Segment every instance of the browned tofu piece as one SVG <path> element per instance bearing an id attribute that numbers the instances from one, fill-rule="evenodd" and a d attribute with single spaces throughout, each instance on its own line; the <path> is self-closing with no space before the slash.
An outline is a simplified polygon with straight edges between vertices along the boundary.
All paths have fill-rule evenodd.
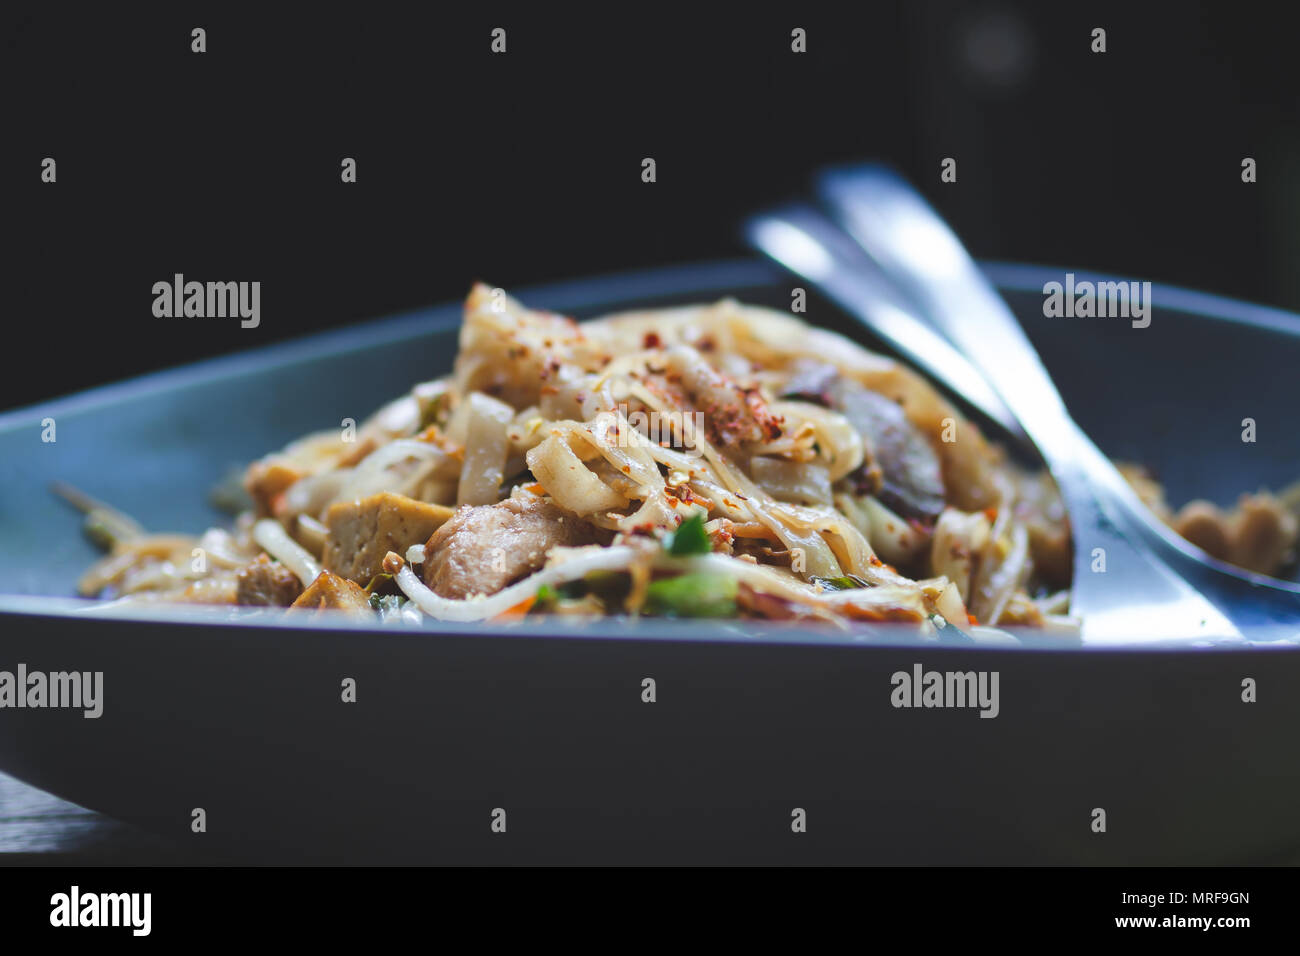
<path id="1" fill-rule="evenodd" d="M 300 611 L 341 610 L 357 616 L 367 615 L 372 612 L 368 597 L 363 589 L 354 582 L 324 570 L 303 593 L 295 600 L 286 613 Z"/>
<path id="2" fill-rule="evenodd" d="M 420 502 L 398 494 L 378 493 L 358 502 L 345 502 L 334 505 L 327 511 L 324 522 L 328 529 L 322 559 L 325 568 L 366 586 L 374 576 L 383 572 L 383 558 L 390 550 L 403 557 L 410 546 L 424 543 L 454 513 L 450 507 Z"/>
<path id="3" fill-rule="evenodd" d="M 302 473 L 282 463 L 267 459 L 255 462 L 249 467 L 245 476 L 244 487 L 255 503 L 256 511 L 259 516 L 268 516 L 274 513 L 276 500 L 291 486 L 303 477 Z"/>
<path id="4" fill-rule="evenodd" d="M 264 552 L 237 573 L 236 603 L 245 606 L 269 606 L 288 607 L 302 592 L 302 585 L 297 576 L 284 565 L 271 560 Z"/>

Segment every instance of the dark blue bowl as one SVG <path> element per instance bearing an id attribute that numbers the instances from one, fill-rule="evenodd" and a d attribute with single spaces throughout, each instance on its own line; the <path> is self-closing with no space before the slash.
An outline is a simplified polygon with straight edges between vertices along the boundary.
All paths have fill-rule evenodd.
<path id="1" fill-rule="evenodd" d="M 268 620 L 234 624 L 167 609 L 152 618 L 102 620 L 67 598 L 96 553 L 80 534 L 79 517 L 48 492 L 50 481 L 65 480 L 163 530 L 196 532 L 225 519 L 208 505 L 208 491 L 222 475 L 306 432 L 361 419 L 383 402 L 450 368 L 461 306 L 454 304 L 154 375 L 0 417 L 0 669 L 103 670 L 106 708 L 98 721 L 65 711 L 0 710 L 0 768 L 71 800 L 188 840 L 275 860 L 999 863 L 1044 862 L 1218 863 L 1293 859 L 1300 846 L 1300 772 L 1292 737 L 1300 721 L 1299 656 L 1287 640 L 1268 648 L 1092 649 L 1028 638 L 1012 649 L 917 641 L 909 632 L 878 627 L 847 635 L 660 621 L 436 627 L 421 631 L 299 629 Z M 1300 317 L 1156 285 L 1152 325 L 1140 331 L 1119 320 L 1044 318 L 1041 286 L 1064 271 L 996 264 L 987 269 L 1017 312 L 1078 420 L 1108 453 L 1151 465 L 1176 503 L 1199 496 L 1230 504 L 1241 491 L 1283 486 L 1300 475 L 1296 366 L 1300 368 Z M 760 262 L 724 262 L 520 290 L 522 301 L 583 316 L 624 308 L 734 297 L 784 308 L 790 280 Z M 994 721 L 968 711 L 893 709 L 890 676 L 917 663 L 942 670 L 995 669 L 1001 674 L 1002 708 Z M 824 303 L 814 303 L 810 319 L 862 338 L 854 323 Z M 492 834 L 489 814 L 499 806 L 510 814 L 508 834 Z M 1242 678 L 1260 680 L 1259 703 L 1240 702 Z M 358 680 L 358 704 L 339 702 L 342 678 Z M 791 835 L 793 807 L 809 811 L 808 833 Z M 190 832 L 193 808 L 208 811 L 208 833 Z M 658 681 L 658 702 L 642 703 L 641 680 Z M 1108 810 L 1108 833 L 1090 829 L 1095 807 Z M 1240 442 L 1245 417 L 1257 420 L 1257 443 Z M 41 442 L 43 418 L 57 421 L 57 443 Z"/>

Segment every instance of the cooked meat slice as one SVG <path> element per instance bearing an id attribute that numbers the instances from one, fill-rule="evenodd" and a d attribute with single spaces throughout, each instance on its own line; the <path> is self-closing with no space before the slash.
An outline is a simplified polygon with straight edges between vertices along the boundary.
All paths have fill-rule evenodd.
<path id="1" fill-rule="evenodd" d="M 381 573 L 384 556 L 389 550 L 404 556 L 409 546 L 425 542 L 453 513 L 451 508 L 417 501 L 399 494 L 379 493 L 359 501 L 338 503 L 327 510 L 324 522 L 328 530 L 321 561 L 326 569 L 366 586 L 374 576 Z"/>
<path id="2" fill-rule="evenodd" d="M 702 414 L 709 441 L 726 449 L 744 443 L 756 443 L 774 440 L 782 434 L 782 418 L 771 411 L 757 388 L 742 386 L 717 370 L 697 351 L 689 346 L 679 345 L 666 350 L 667 367 L 663 375 L 650 376 L 646 382 L 648 386 L 670 400 L 676 408 L 696 410 Z"/>
<path id="3" fill-rule="evenodd" d="M 833 385 L 832 396 L 835 406 L 859 432 L 869 447 L 870 455 L 855 477 L 861 479 L 861 492 L 875 494 L 883 503 L 897 514 L 933 524 L 945 507 L 945 490 L 939 457 L 925 437 L 907 418 L 902 407 L 894 401 L 842 377 Z"/>
<path id="4" fill-rule="evenodd" d="M 829 364 L 806 358 L 801 358 L 793 361 L 787 371 L 791 374 L 782 391 L 782 398 L 798 400 L 820 405 L 829 408 L 833 406 L 833 390 L 841 374 L 838 368 Z"/>
<path id="5" fill-rule="evenodd" d="M 364 590 L 354 582 L 327 571 L 322 571 L 309 587 L 295 600 L 286 613 L 301 611 L 342 610 L 358 616 L 371 613 L 369 599 Z"/>
<path id="6" fill-rule="evenodd" d="M 286 607 L 292 604 L 304 590 L 297 576 L 280 562 L 271 560 L 264 552 L 237 573 L 236 604 L 250 606 L 271 606 Z"/>
<path id="7" fill-rule="evenodd" d="M 606 542 L 611 535 L 592 526 L 546 499 L 534 498 L 512 498 L 493 505 L 463 506 L 428 539 L 423 573 L 426 585 L 440 596 L 451 599 L 462 599 L 476 593 L 491 594 L 542 567 L 550 550 L 558 546 L 575 546 Z"/>

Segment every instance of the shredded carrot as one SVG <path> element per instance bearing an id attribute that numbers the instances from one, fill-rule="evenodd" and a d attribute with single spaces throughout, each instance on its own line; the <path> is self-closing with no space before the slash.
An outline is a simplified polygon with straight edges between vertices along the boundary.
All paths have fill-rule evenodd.
<path id="1" fill-rule="evenodd" d="M 511 620 L 524 617 L 532 607 L 536 601 L 536 594 L 527 597 L 515 605 L 503 611 L 492 619 L 495 621 Z"/>
<path id="2" fill-rule="evenodd" d="M 968 612 L 968 623 L 972 626 L 978 626 L 979 623 L 975 615 Z"/>

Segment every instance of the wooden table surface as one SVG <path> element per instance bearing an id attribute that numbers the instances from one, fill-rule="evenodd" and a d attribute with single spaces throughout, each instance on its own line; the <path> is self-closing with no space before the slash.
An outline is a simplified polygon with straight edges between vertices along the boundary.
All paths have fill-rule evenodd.
<path id="1" fill-rule="evenodd" d="M 0 772 L 0 866 L 51 865 L 55 866 L 170 865 L 214 865 L 245 863 L 235 858 L 209 857 L 199 855 L 159 836 L 94 812 L 39 790 Z M 1300 866 L 1300 856 L 1260 861 L 1275 865 Z"/>
<path id="2" fill-rule="evenodd" d="M 4 773 L 0 773 L 0 866 L 27 865 L 129 865 L 197 862 L 179 847 L 160 837 L 86 809 L 34 788 Z"/>

